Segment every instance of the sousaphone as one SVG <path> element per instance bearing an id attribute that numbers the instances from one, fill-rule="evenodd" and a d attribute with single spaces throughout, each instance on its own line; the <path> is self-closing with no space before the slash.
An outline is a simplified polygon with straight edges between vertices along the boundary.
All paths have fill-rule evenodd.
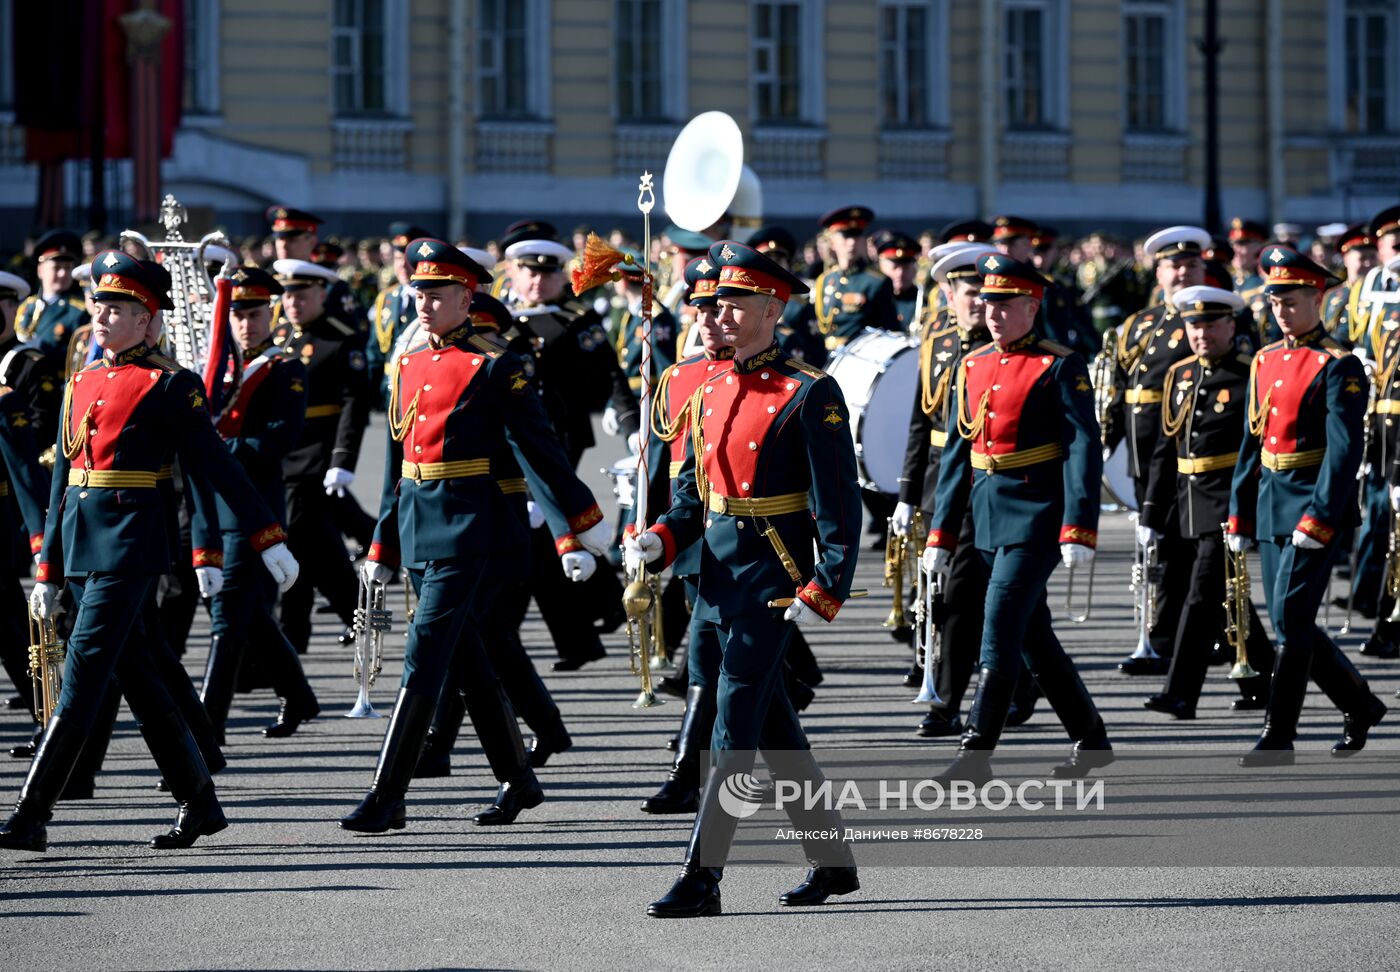
<path id="1" fill-rule="evenodd" d="M 671 147 L 662 179 L 663 204 L 669 218 L 677 225 L 690 231 L 703 233 L 726 221 L 730 226 L 729 237 L 744 242 L 762 223 L 763 195 L 759 177 L 744 161 L 743 137 L 738 125 L 731 116 L 721 111 L 709 111 L 696 116 L 681 131 Z"/>

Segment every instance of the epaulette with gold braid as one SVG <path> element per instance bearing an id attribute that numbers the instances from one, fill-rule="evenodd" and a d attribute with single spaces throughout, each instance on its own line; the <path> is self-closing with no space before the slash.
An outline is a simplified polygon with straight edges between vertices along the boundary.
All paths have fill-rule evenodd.
<path id="1" fill-rule="evenodd" d="M 177 362 L 163 355 L 155 353 L 146 356 L 145 360 L 168 372 L 177 372 L 186 369 Z"/>
<path id="2" fill-rule="evenodd" d="M 493 359 L 499 357 L 506 348 L 496 344 L 481 334 L 474 334 L 469 339 L 469 343 L 474 347 L 486 354 Z"/>
<path id="3" fill-rule="evenodd" d="M 1073 353 L 1073 349 L 1048 339 L 1041 339 L 1037 346 L 1059 357 L 1065 357 Z"/>
<path id="4" fill-rule="evenodd" d="M 1329 336 L 1324 336 L 1318 344 L 1335 358 L 1340 359 L 1348 356 L 1352 353 L 1345 348 L 1342 344 Z"/>
<path id="5" fill-rule="evenodd" d="M 787 365 L 813 378 L 819 378 L 826 377 L 827 373 L 818 368 L 796 358 L 789 358 L 785 361 Z"/>
<path id="6" fill-rule="evenodd" d="M 1236 355 L 1236 360 L 1243 364 L 1251 365 L 1254 359 L 1255 355 L 1249 352 L 1241 351 Z"/>

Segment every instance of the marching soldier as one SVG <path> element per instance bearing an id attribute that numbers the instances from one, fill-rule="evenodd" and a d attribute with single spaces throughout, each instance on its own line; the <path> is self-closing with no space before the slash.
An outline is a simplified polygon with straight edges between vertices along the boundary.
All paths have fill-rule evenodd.
<path id="1" fill-rule="evenodd" d="M 1099 349 L 1092 326 L 1078 321 L 1079 311 L 1075 296 L 1048 273 L 1041 271 L 1046 283 L 1040 310 L 1039 328 L 1046 337 L 1085 354 L 1092 354 Z M 1002 252 L 1017 262 L 1034 265 L 1036 241 L 1044 231 L 1033 222 L 1017 216 L 1004 215 L 993 218 L 991 242 Z"/>
<path id="2" fill-rule="evenodd" d="M 357 599 L 355 576 L 333 516 L 332 494 L 344 494 L 351 484 L 371 403 L 366 361 L 354 326 L 341 318 L 325 301 L 338 278 L 329 270 L 305 260 L 281 259 L 273 263 L 278 283 L 283 287 L 280 308 L 284 321 L 273 329 L 273 343 L 299 360 L 308 371 L 305 418 L 300 435 L 283 461 L 289 543 L 306 569 L 300 583 L 282 595 L 281 626 L 298 653 L 305 653 L 310 640 L 313 593 L 319 589 L 346 626 L 352 622 Z"/>
<path id="3" fill-rule="evenodd" d="M 1363 311 L 1361 297 L 1363 286 L 1370 270 L 1377 265 L 1377 251 L 1366 224 L 1357 224 L 1347 228 L 1339 238 L 1337 244 L 1346 277 L 1342 283 L 1329 289 L 1324 300 L 1324 320 L 1331 337 L 1349 348 L 1364 346 L 1371 316 Z"/>
<path id="4" fill-rule="evenodd" d="M 897 329 L 912 333 L 917 329 L 921 309 L 919 305 L 920 292 L 917 282 L 919 251 L 917 243 L 905 233 L 885 231 L 876 235 L 875 243 L 880 273 L 890 280 L 896 311 Z"/>
<path id="5" fill-rule="evenodd" d="M 1080 778 L 1114 759 L 1104 724 L 1074 665 L 1053 633 L 1045 586 L 1058 561 L 1083 566 L 1092 560 L 1096 544 L 1102 460 L 1093 391 L 1084 361 L 1067 347 L 1039 338 L 1032 330 L 1046 281 L 1033 266 L 990 253 L 976 262 L 992 344 L 961 358 L 955 391 L 956 429 L 941 459 L 924 569 L 945 574 L 952 564 L 967 507 L 973 510 L 975 543 L 989 571 L 981 654 L 981 675 L 957 756 L 940 778 L 984 782 L 991 777 L 990 757 L 1002 733 L 1024 660 L 1075 744 L 1070 759 L 1052 770 L 1054 777 Z"/>
<path id="6" fill-rule="evenodd" d="M 395 222 L 389 226 L 393 253 L 393 271 L 395 283 L 379 293 L 374 302 L 370 323 L 370 337 L 365 351 L 370 382 L 376 391 L 377 409 L 387 406 L 388 384 L 385 364 L 390 360 L 398 341 L 415 319 L 416 307 L 412 289 L 408 283 L 408 265 L 404 250 L 410 240 L 432 235 L 425 230 L 404 222 Z"/>
<path id="7" fill-rule="evenodd" d="M 815 334 L 808 318 L 810 311 L 810 293 L 791 294 L 775 331 L 775 336 L 786 353 L 800 360 L 821 360 L 825 355 L 822 339 Z M 797 251 L 797 240 L 789 230 L 777 225 L 759 227 L 749 238 L 748 245 L 786 269 L 791 269 L 793 256 Z M 679 353 L 696 350 L 698 342 L 678 342 Z"/>
<path id="8" fill-rule="evenodd" d="M 1144 244 L 1145 257 L 1154 262 L 1155 275 L 1166 302 L 1136 313 L 1126 320 L 1118 333 L 1114 390 L 1104 444 L 1109 453 L 1125 439 L 1138 509 L 1145 503 L 1152 455 L 1160 438 L 1163 383 L 1171 366 L 1191 355 L 1185 328 L 1173 299 L 1180 290 L 1201 284 L 1203 276 L 1202 250 L 1210 244 L 1210 236 L 1200 227 L 1174 226 L 1154 233 Z M 1174 647 L 1176 627 L 1186 595 L 1191 561 L 1190 551 L 1176 526 L 1177 519 L 1171 510 L 1164 510 L 1157 557 L 1161 572 L 1157 614 L 1148 637 L 1156 658 L 1130 657 L 1118 666 L 1125 675 L 1165 675 Z"/>
<path id="9" fill-rule="evenodd" d="M 685 279 L 685 270 L 690 263 L 707 255 L 712 240 L 704 235 L 670 224 L 665 229 L 662 234 L 668 243 L 671 262 L 670 273 L 670 284 L 659 298 L 660 302 L 678 323 L 682 319 L 683 313 L 688 307 L 686 297 L 689 289 Z M 676 353 L 678 357 L 684 355 L 683 333 L 677 332 Z"/>
<path id="10" fill-rule="evenodd" d="M 746 245 L 722 240 L 710 248 L 709 261 L 719 267 L 718 322 L 735 354 L 731 373 L 698 386 L 688 445 L 669 511 L 649 530 L 626 541 L 628 567 L 647 562 L 657 572 L 693 543 L 701 544 L 695 617 L 715 624 L 721 659 L 716 690 L 717 714 L 710 747 L 717 760 L 705 786 L 681 874 L 667 894 L 648 906 L 648 915 L 665 919 L 720 914 L 719 884 L 738 820 L 719 806 L 719 791 L 731 773 L 750 771 L 761 743 L 776 775 L 816 788 L 823 781 L 793 707 L 778 685 L 785 648 L 795 625 L 833 620 L 850 591 L 860 526 L 854 451 L 840 390 L 828 375 L 782 354 L 773 333 L 789 294 L 806 288 L 798 278 Z M 823 839 L 822 833 L 842 833 L 835 810 L 803 810 L 792 802 L 787 805 L 812 867 L 803 883 L 778 899 L 786 906 L 814 905 L 860 888 L 852 856 L 844 841 Z M 779 596 L 793 598 L 784 613 L 766 605 Z"/>
<path id="11" fill-rule="evenodd" d="M 1261 543 L 1262 577 L 1279 649 L 1263 731 L 1253 751 L 1240 759 L 1245 766 L 1292 764 L 1293 740 L 1310 676 L 1344 714 L 1345 730 L 1332 752 L 1341 757 L 1364 747 L 1368 732 L 1387 711 L 1359 673 L 1316 622 L 1338 546 L 1337 534 L 1354 521 L 1363 424 L 1368 397 L 1363 363 L 1326 335 L 1321 318 L 1322 292 L 1335 282 L 1328 272 L 1303 255 L 1283 246 L 1265 247 L 1260 265 L 1271 312 L 1286 336 L 1263 349 L 1254 359 L 1248 392 L 1248 429 L 1234 474 L 1227 541 L 1231 550 L 1242 550 L 1256 537 Z"/>
<path id="12" fill-rule="evenodd" d="M 1166 376 L 1162 409 L 1162 435 L 1153 454 L 1146 498 L 1137 528 L 1140 543 L 1160 542 L 1173 512 L 1190 551 L 1191 574 L 1184 606 L 1176 627 L 1175 649 L 1164 690 L 1143 702 L 1146 708 L 1182 719 L 1193 719 L 1209 663 L 1210 648 L 1224 627 L 1225 555 L 1223 527 L 1229 513 L 1230 485 L 1244 432 L 1244 417 L 1251 356 L 1234 350 L 1235 315 L 1246 306 L 1242 298 L 1228 290 L 1198 285 L 1177 291 L 1173 298 L 1194 355 L 1173 365 Z M 1251 603 L 1245 631 L 1249 664 L 1258 675 L 1237 682 L 1242 697 L 1231 706 L 1238 711 L 1265 708 L 1274 659 L 1273 649 Z"/>
<path id="13" fill-rule="evenodd" d="M 296 260 L 322 265 L 316 261 L 316 252 L 320 243 L 319 228 L 324 221 L 319 217 L 305 211 L 280 205 L 267 208 L 265 215 L 273 237 L 276 260 Z M 346 322 L 354 325 L 357 335 L 364 316 L 346 281 L 341 279 L 332 266 L 330 270 L 331 278 L 325 305 L 330 312 Z M 280 325 L 285 317 L 280 311 L 274 318 L 274 326 Z"/>
<path id="14" fill-rule="evenodd" d="M 1231 220 L 1228 235 L 1228 242 L 1231 254 L 1230 265 L 1235 291 L 1242 296 L 1255 320 L 1255 327 L 1266 342 L 1278 338 L 1277 328 L 1270 319 L 1269 305 L 1263 289 L 1264 281 L 1258 270 L 1260 253 L 1269 236 L 1268 229 L 1261 223 L 1236 217 Z"/>
<path id="15" fill-rule="evenodd" d="M 375 833 L 405 827 L 405 796 L 456 651 L 462 654 L 466 680 L 479 687 L 481 708 L 473 721 L 501 729 L 502 737 L 485 743 L 500 787 L 494 806 L 473 818 L 480 825 L 510 824 L 522 810 L 537 806 L 544 797 L 527 759 L 518 729 L 475 628 L 488 606 L 482 601 L 493 557 L 509 557 L 529 543 L 491 473 L 491 460 L 505 451 L 507 434 L 567 516 L 578 541 L 593 555 L 604 553 L 611 533 L 587 488 L 575 476 L 541 406 L 531 375 L 531 362 L 476 336 L 470 323 L 472 292 L 490 276 L 448 242 L 425 238 L 409 242 L 408 253 L 421 324 L 431 335 L 429 343 L 392 364 L 388 451 L 380 522 L 362 574 L 366 585 L 389 583 L 402 560 L 420 597 L 408 635 L 401 686 L 368 795 L 339 825 L 346 830 Z"/>
<path id="16" fill-rule="evenodd" d="M 286 497 L 281 463 L 300 435 L 306 410 L 307 367 L 288 348 L 276 346 L 271 339 L 272 299 L 283 292 L 282 287 L 266 270 L 241 266 L 233 275 L 229 326 L 245 363 L 238 395 L 216 427 L 266 504 L 281 519 L 285 518 Z M 283 702 L 276 721 L 262 730 L 267 737 L 285 737 L 319 713 L 319 705 L 301 667 L 297 652 L 270 614 L 276 595 L 244 537 L 237 531 L 227 504 L 219 501 L 219 513 L 224 525 L 222 548 L 222 585 L 211 602 L 211 639 L 201 698 L 221 741 L 242 658 L 250 645 Z"/>
<path id="17" fill-rule="evenodd" d="M 73 294 L 73 271 L 81 259 L 81 242 L 77 234 L 64 230 L 56 230 L 43 235 L 35 245 L 36 272 L 40 288 L 39 292 L 22 301 L 15 322 L 16 334 L 21 342 L 32 342 L 44 355 L 61 361 L 73 332 L 87 320 L 87 311 L 81 295 Z"/>
<path id="18" fill-rule="evenodd" d="M 983 316 L 977 260 L 998 250 L 986 244 L 950 243 L 934 248 L 933 280 L 944 290 L 944 305 L 952 326 L 929 328 L 920 344 L 919 387 L 912 411 L 901 485 L 901 496 L 892 518 L 892 527 L 899 535 L 908 533 L 915 508 L 929 516 L 933 513 L 940 458 L 956 419 L 953 385 L 962 359 L 990 343 Z M 935 683 L 940 702 L 932 703 L 916 734 L 930 738 L 962 734 L 963 726 L 960 716 L 961 701 L 975 669 L 981 641 L 988 571 L 973 542 L 975 528 L 970 507 L 961 520 L 958 543 L 943 596 L 942 647 Z M 922 684 L 924 671 L 916 665 L 904 682 L 911 688 Z"/>
<path id="19" fill-rule="evenodd" d="M 155 489 L 157 474 L 175 452 L 217 486 L 274 579 L 284 585 L 295 579 L 297 567 L 284 542 L 284 534 L 212 429 L 202 388 L 192 374 L 153 352 L 144 340 L 153 315 L 171 304 L 155 266 L 114 251 L 103 251 L 93 261 L 100 274 L 95 293 L 100 309 L 92 332 L 104 356 L 69 380 L 42 551 L 29 609 L 40 618 L 52 617 L 61 576 L 79 591 L 75 625 L 68 641 L 62 692 L 12 816 L 0 831 L 0 847 L 38 851 L 47 849 L 46 823 L 85 741 L 113 675 L 117 676 L 149 747 L 181 808 L 175 828 L 151 841 L 156 849 L 184 847 L 227 826 L 208 769 L 184 720 L 159 677 L 153 677 L 138 607 L 146 602 L 157 577 L 170 569 L 170 552 L 162 505 L 142 495 Z"/>
<path id="20" fill-rule="evenodd" d="M 640 420 L 636 403 L 642 387 L 641 367 L 643 343 L 642 303 L 646 289 L 642 255 L 635 251 L 623 250 L 632 261 L 617 265 L 616 293 L 621 303 L 615 310 L 611 324 L 612 342 L 617 354 L 617 361 L 631 394 L 626 402 L 612 401 L 602 417 L 602 429 L 610 435 L 625 434 L 630 436 L 638 431 Z M 675 318 L 662 304 L 653 298 L 651 333 L 651 350 L 652 384 L 663 370 L 675 362 L 677 329 Z"/>
<path id="21" fill-rule="evenodd" d="M 866 328 L 897 329 L 897 316 L 891 282 L 870 267 L 866 254 L 866 230 L 875 216 L 871 210 L 862 206 L 849 206 L 830 211 L 821 218 L 821 226 L 827 235 L 836 264 L 821 274 L 813 285 L 810 309 L 804 320 L 822 340 L 826 355 L 812 363 L 819 365 L 832 353 L 860 335 Z"/>

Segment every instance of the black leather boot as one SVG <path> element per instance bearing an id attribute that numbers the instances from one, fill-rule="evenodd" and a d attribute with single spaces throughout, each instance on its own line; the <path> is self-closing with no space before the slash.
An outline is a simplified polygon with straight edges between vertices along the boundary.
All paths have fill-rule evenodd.
<path id="1" fill-rule="evenodd" d="M 487 684 L 474 686 L 464 693 L 467 710 L 476 730 L 485 755 L 500 786 L 493 805 L 472 818 L 477 825 L 496 826 L 512 824 L 522 811 L 536 807 L 544 801 L 543 792 L 528 761 L 514 711 L 498 679 Z"/>
<path id="2" fill-rule="evenodd" d="M 654 814 L 679 814 L 696 812 L 699 804 L 700 778 L 700 754 L 708 750 L 716 714 L 714 689 L 700 686 L 689 686 L 687 693 L 687 703 L 680 731 L 677 752 L 667 779 L 658 791 L 641 804 L 641 811 Z"/>
<path id="3" fill-rule="evenodd" d="M 694 823 L 680 874 L 665 895 L 647 905 L 647 916 L 657 918 L 689 918 L 719 915 L 722 911 L 719 885 L 723 875 L 723 867 L 713 864 L 726 859 L 738 820 L 725 812 L 718 804 L 718 790 L 728 775 L 717 770 L 712 772 L 702 794 L 701 808 Z"/>
<path id="4" fill-rule="evenodd" d="M 1037 702 L 1041 696 L 1041 691 L 1029 669 L 1023 667 L 1007 716 L 1006 727 L 1017 727 L 1027 722 L 1033 714 Z"/>
<path id="5" fill-rule="evenodd" d="M 1331 748 L 1332 756 L 1345 757 L 1364 748 L 1369 730 L 1380 722 L 1388 709 L 1378 697 L 1371 695 L 1365 709 L 1356 713 L 1344 713 L 1344 732 L 1341 740 Z"/>
<path id="6" fill-rule="evenodd" d="M 1017 678 L 994 670 L 983 668 L 957 755 L 949 766 L 933 779 L 944 784 L 954 781 L 967 781 L 976 784 L 984 783 L 992 778 L 990 759 L 1002 732 L 1017 684 Z"/>
<path id="7" fill-rule="evenodd" d="M 403 829 L 406 822 L 404 796 L 420 755 L 437 700 L 401 687 L 388 727 L 371 788 L 358 807 L 339 822 L 340 828 L 356 832 L 381 833 L 391 829 Z"/>
<path id="8" fill-rule="evenodd" d="M 121 702 L 120 690 L 113 680 L 99 705 L 96 717 L 89 730 L 84 744 L 60 796 L 60 801 L 91 799 L 95 794 L 95 777 L 101 770 L 108 749 Z"/>
<path id="9" fill-rule="evenodd" d="M 275 641 L 264 654 L 274 690 L 282 700 L 276 721 L 263 729 L 263 736 L 270 738 L 286 738 L 294 734 L 301 725 L 319 715 L 320 706 L 305 674 L 295 649 L 279 631 Z"/>
<path id="10" fill-rule="evenodd" d="M 1070 757 L 1067 761 L 1052 768 L 1051 776 L 1055 778 L 1086 778 L 1093 769 L 1105 767 L 1113 762 L 1115 758 L 1103 722 L 1099 720 L 1096 726 L 1082 737 L 1075 741 Z"/>
<path id="11" fill-rule="evenodd" d="M 1107 766 L 1114 759 L 1104 726 L 1094 702 L 1076 668 L 1066 653 L 1056 644 L 1050 650 L 1039 653 L 1033 673 L 1035 680 L 1051 705 L 1070 739 L 1075 740 L 1071 755 L 1067 761 L 1052 768 L 1051 775 L 1058 778 L 1079 778 L 1087 775 L 1092 769 Z"/>
<path id="12" fill-rule="evenodd" d="M 929 712 L 920 723 L 916 731 L 916 735 L 925 738 L 935 738 L 959 735 L 964 731 L 964 726 L 958 714 L 939 707 L 931 707 Z"/>
<path id="13" fill-rule="evenodd" d="M 565 752 L 572 747 L 572 739 L 564 723 L 558 706 L 521 645 L 513 650 L 517 652 L 507 664 L 497 669 L 511 706 L 518 716 L 534 733 L 526 755 L 530 766 L 536 768 L 543 767 L 552 756 Z"/>
<path id="14" fill-rule="evenodd" d="M 809 869 L 805 878 L 797 887 L 778 896 L 780 905 L 793 907 L 822 905 L 830 896 L 849 894 L 861 887 L 856 867 L 813 866 Z"/>
<path id="15" fill-rule="evenodd" d="M 459 735 L 466 709 L 461 690 L 449 684 L 444 689 L 413 775 L 414 779 L 443 778 L 451 776 L 451 753 Z"/>
<path id="16" fill-rule="evenodd" d="M 51 718 L 29 770 L 13 814 L 0 830 L 0 848 L 44 852 L 47 847 L 46 823 L 51 819 L 53 807 L 65 785 L 86 739 L 86 733 L 68 722 L 65 716 L 56 714 Z"/>
<path id="17" fill-rule="evenodd" d="M 222 745 L 225 741 L 225 728 L 239 674 L 242 650 L 235 650 L 223 636 L 211 636 L 205 672 L 200 694 L 201 700 L 217 738 Z"/>
<path id="18" fill-rule="evenodd" d="M 30 741 L 10 748 L 9 755 L 16 759 L 33 759 L 37 753 L 40 742 L 44 734 L 44 729 L 36 724 Z"/>
<path id="19" fill-rule="evenodd" d="M 841 839 L 843 825 L 840 816 L 834 809 L 818 806 L 809 809 L 799 800 L 786 802 L 784 807 L 795 830 L 803 834 L 803 848 L 810 867 L 804 880 L 796 887 L 778 896 L 780 906 L 799 907 L 821 905 L 831 896 L 851 893 L 861 887 L 849 843 Z M 802 792 L 819 792 L 826 778 L 809 751 L 767 752 L 772 777 L 801 785 Z"/>
<path id="20" fill-rule="evenodd" d="M 200 837 L 219 833 L 228 825 L 217 799 L 210 771 L 192 734 L 177 713 L 169 712 L 143 720 L 139 728 L 155 761 L 179 806 L 176 824 L 168 833 L 154 837 L 150 842 L 151 847 L 157 849 L 177 849 L 191 847 Z"/>
<path id="21" fill-rule="evenodd" d="M 1306 653 L 1280 646 L 1262 733 L 1253 750 L 1240 758 L 1239 765 L 1247 767 L 1292 765 L 1294 761 L 1293 742 L 1306 691 L 1311 660 Z"/>

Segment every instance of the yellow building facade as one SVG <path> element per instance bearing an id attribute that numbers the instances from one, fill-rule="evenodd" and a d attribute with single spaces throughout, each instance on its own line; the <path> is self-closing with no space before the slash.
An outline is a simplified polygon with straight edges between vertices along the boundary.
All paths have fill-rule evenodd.
<path id="1" fill-rule="evenodd" d="M 702 110 L 727 110 L 745 131 L 747 157 L 763 181 L 766 215 L 805 231 L 826 208 L 854 202 L 873 206 L 882 222 L 914 230 L 952 218 L 1012 212 L 1072 230 L 1098 226 L 1132 229 L 1202 218 L 1206 116 L 1203 0 L 273 0 L 186 0 L 187 69 L 184 118 L 163 187 L 237 232 L 254 230 L 265 205 L 282 201 L 326 216 L 328 232 L 373 233 L 400 216 L 483 240 L 524 214 L 601 226 L 635 222 L 636 180 L 642 169 L 660 170 L 680 124 Z M 1220 182 L 1224 215 L 1312 224 L 1363 219 L 1400 196 L 1400 4 L 1386 0 L 1219 0 Z M 0 80 L 0 209 L 17 215 L 32 207 L 36 182 L 8 107 L 14 79 Z M 108 176 L 117 213 L 130 173 L 114 162 Z M 70 204 L 84 200 L 85 164 L 69 165 Z M 0 0 L 0 23 L 8 23 L 13 0 Z"/>

